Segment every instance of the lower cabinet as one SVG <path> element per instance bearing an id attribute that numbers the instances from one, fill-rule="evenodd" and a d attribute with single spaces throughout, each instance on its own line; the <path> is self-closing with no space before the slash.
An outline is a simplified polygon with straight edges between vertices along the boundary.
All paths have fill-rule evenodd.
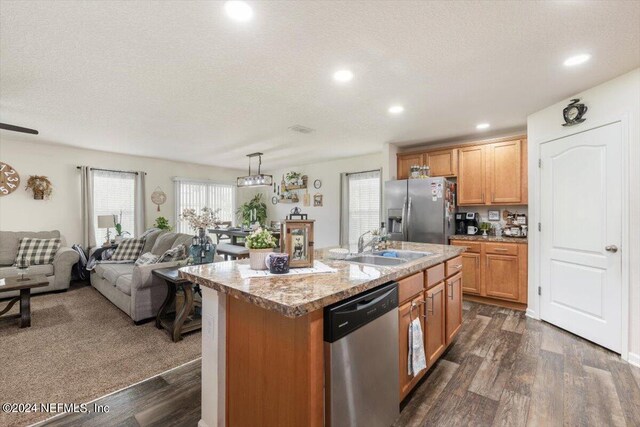
<path id="1" fill-rule="evenodd" d="M 518 256 L 506 255 L 486 254 L 485 259 L 485 283 L 486 295 L 490 297 L 513 300 L 517 301 L 520 297 L 519 293 L 518 278 L 519 263 Z"/>
<path id="2" fill-rule="evenodd" d="M 409 330 L 409 326 L 412 320 L 419 318 L 424 333 L 425 328 L 424 319 L 424 306 L 423 295 L 421 292 L 417 297 L 402 304 L 399 308 L 399 371 L 400 387 L 399 392 L 401 401 L 410 392 L 415 385 L 422 377 L 427 370 L 424 370 L 415 376 L 408 373 L 409 342 L 408 338 Z"/>
<path id="3" fill-rule="evenodd" d="M 461 257 L 463 266 L 462 281 L 462 288 L 465 293 L 480 295 L 481 293 L 481 278 L 480 269 L 481 255 L 478 253 L 470 253 L 464 252 Z"/>
<path id="4" fill-rule="evenodd" d="M 446 344 L 450 344 L 459 331 L 462 325 L 462 273 L 458 273 L 446 280 L 445 285 L 446 296 L 445 301 L 446 323 Z"/>
<path id="5" fill-rule="evenodd" d="M 428 367 L 432 366 L 444 351 L 447 344 L 445 326 L 445 316 L 446 306 L 445 308 L 444 281 L 425 292 L 426 310 L 425 350 Z"/>

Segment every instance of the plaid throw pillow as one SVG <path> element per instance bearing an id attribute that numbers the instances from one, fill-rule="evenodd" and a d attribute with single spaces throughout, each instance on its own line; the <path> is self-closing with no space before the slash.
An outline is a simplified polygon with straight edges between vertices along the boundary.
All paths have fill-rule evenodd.
<path id="1" fill-rule="evenodd" d="M 128 239 L 124 239 L 119 243 L 117 248 L 115 252 L 111 258 L 112 261 L 137 260 L 144 246 L 145 238 L 130 238 Z"/>
<path id="2" fill-rule="evenodd" d="M 157 262 L 159 258 L 160 257 L 150 252 L 148 252 L 143 254 L 136 260 L 135 265 L 146 265 L 153 264 Z"/>
<path id="3" fill-rule="evenodd" d="M 177 261 L 181 260 L 186 259 L 186 245 L 179 245 L 174 248 L 168 250 L 163 253 L 158 260 L 159 263 L 164 262 Z"/>
<path id="4" fill-rule="evenodd" d="M 29 238 L 25 237 L 20 239 L 19 247 L 16 258 L 15 263 L 19 263 L 23 259 L 29 263 L 29 265 L 38 265 L 51 264 L 60 246 L 61 242 L 59 238 L 53 239 L 47 239 Z"/>

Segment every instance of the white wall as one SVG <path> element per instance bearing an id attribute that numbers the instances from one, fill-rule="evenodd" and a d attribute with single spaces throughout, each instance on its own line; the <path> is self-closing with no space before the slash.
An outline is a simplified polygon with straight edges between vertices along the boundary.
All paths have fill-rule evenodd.
<path id="1" fill-rule="evenodd" d="M 540 211 L 537 201 L 539 197 L 537 160 L 539 156 L 539 145 L 544 142 L 598 126 L 620 120 L 626 129 L 626 142 L 628 149 L 625 159 L 628 178 L 622 184 L 628 195 L 627 213 L 630 223 L 622 225 L 624 230 L 622 254 L 628 254 L 629 264 L 627 270 L 623 274 L 623 278 L 628 278 L 630 289 L 628 301 L 623 295 L 623 301 L 629 303 L 629 361 L 640 366 L 640 199 L 640 68 L 629 73 L 563 100 L 552 106 L 529 116 L 528 121 L 529 161 L 529 209 L 531 217 L 530 223 L 538 223 Z M 533 231 L 530 235 L 529 266 L 529 301 L 528 314 L 534 317 L 539 317 L 539 297 L 535 291 L 539 283 L 538 271 L 540 260 L 539 238 Z M 588 107 L 585 123 L 572 127 L 562 127 L 562 112 L 571 98 L 580 98 Z"/>
<path id="2" fill-rule="evenodd" d="M 315 247 L 320 248 L 338 245 L 340 232 L 340 174 L 344 172 L 355 172 L 382 168 L 382 153 L 376 153 L 367 155 L 299 166 L 293 165 L 283 169 L 273 170 L 266 172 L 274 175 L 275 181 L 279 184 L 284 174 L 289 171 L 296 171 L 308 176 L 308 190 L 311 197 L 311 206 L 307 207 L 302 205 L 304 190 L 298 190 L 300 202 L 296 204 L 288 204 L 280 203 L 274 206 L 270 201 L 274 194 L 272 189 L 262 190 L 265 195 L 269 220 L 283 220 L 295 206 L 300 207 L 303 213 L 307 213 L 309 219 L 315 219 L 314 230 Z M 313 207 L 313 196 L 313 195 L 320 192 L 323 196 L 323 207 Z M 245 200 L 257 192 L 256 190 L 240 189 L 241 197 Z M 313 182 L 319 178 L 322 182 L 322 187 L 317 191 L 313 186 Z"/>
<path id="3" fill-rule="evenodd" d="M 50 144 L 21 142 L 11 140 L 4 135 L 0 142 L 0 159 L 14 167 L 21 176 L 21 187 L 8 196 L 0 197 L 0 230 L 16 231 L 21 230 L 46 230 L 59 229 L 69 244 L 82 242 L 81 215 L 80 173 L 75 166 L 84 165 L 109 169 L 146 171 L 146 226 L 151 226 L 159 215 L 169 219 L 170 223 L 175 225 L 173 177 L 177 176 L 198 179 L 207 179 L 225 183 L 235 183 L 235 178 L 247 172 L 243 171 L 143 157 L 123 155 Z M 29 175 L 44 175 L 49 177 L 54 186 L 54 191 L 50 200 L 41 201 L 33 199 L 32 194 L 23 189 Z M 167 202 L 161 206 L 161 211 L 157 213 L 157 207 L 150 201 L 150 194 L 159 186 L 167 195 Z"/>

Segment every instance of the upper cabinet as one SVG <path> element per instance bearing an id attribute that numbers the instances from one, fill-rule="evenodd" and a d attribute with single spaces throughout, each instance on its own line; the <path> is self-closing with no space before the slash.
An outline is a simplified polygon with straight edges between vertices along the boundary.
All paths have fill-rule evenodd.
<path id="1" fill-rule="evenodd" d="M 397 180 L 408 179 L 410 174 L 410 168 L 415 165 L 422 166 L 426 164 L 425 157 L 426 157 L 424 153 L 409 153 L 405 154 L 397 154 Z"/>
<path id="2" fill-rule="evenodd" d="M 523 179 L 526 180 L 523 176 L 523 168 L 526 169 L 526 165 L 523 165 L 523 141 L 517 140 L 487 145 L 488 186 L 487 190 L 490 192 L 490 204 L 517 204 L 526 203 L 526 187 L 523 186 Z"/>
<path id="3" fill-rule="evenodd" d="M 458 157 L 458 149 L 447 149 L 445 150 L 441 150 L 429 152 L 425 154 L 426 158 L 426 162 L 430 170 L 430 176 L 437 177 L 453 177 L 457 175 Z"/>
<path id="4" fill-rule="evenodd" d="M 485 146 L 473 146 L 459 149 L 459 165 L 457 195 L 458 197 L 458 205 L 474 205 L 485 204 L 486 170 L 486 151 Z"/>

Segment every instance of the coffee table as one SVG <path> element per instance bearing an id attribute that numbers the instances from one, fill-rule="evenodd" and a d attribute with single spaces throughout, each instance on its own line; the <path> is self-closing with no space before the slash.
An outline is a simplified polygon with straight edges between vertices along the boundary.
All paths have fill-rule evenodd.
<path id="1" fill-rule="evenodd" d="M 42 287 L 50 284 L 45 275 L 34 275 L 25 277 L 26 280 L 21 281 L 19 277 L 15 277 L 5 278 L 5 285 L 0 286 L 0 298 L 3 292 L 20 290 L 20 295 L 9 300 L 6 307 L 0 311 L 1 318 L 20 318 L 19 324 L 20 328 L 31 327 L 31 322 L 30 303 L 31 289 L 37 287 Z M 18 300 L 20 303 L 20 313 L 6 316 L 2 316 L 12 308 Z"/>

